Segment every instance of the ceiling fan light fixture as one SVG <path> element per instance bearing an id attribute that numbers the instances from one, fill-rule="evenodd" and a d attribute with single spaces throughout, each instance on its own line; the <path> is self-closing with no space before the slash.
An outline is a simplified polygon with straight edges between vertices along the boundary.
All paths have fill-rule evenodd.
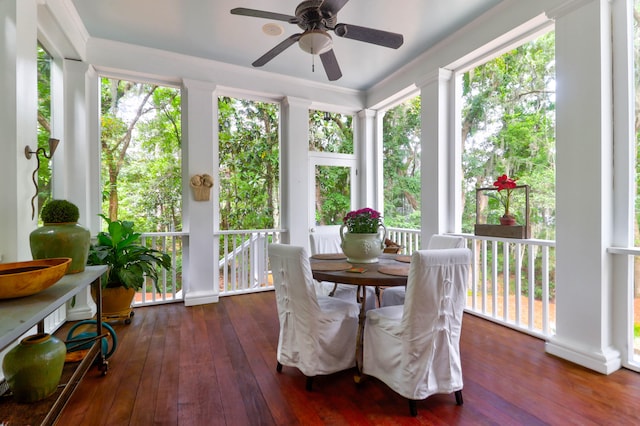
<path id="1" fill-rule="evenodd" d="M 320 30 L 308 30 L 302 35 L 298 41 L 299 47 L 304 51 L 313 55 L 319 55 L 332 49 L 332 38 L 326 31 Z"/>

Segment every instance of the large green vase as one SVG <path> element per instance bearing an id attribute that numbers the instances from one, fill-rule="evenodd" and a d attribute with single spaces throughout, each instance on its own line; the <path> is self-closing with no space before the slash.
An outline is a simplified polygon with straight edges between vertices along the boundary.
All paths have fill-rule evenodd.
<path id="1" fill-rule="evenodd" d="M 90 243 L 90 231 L 74 222 L 70 223 L 47 223 L 31 232 L 30 237 L 30 242 L 31 252 L 34 260 L 39 259 L 66 257 L 70 257 L 72 260 L 67 270 L 67 274 L 72 274 L 84 271 L 87 260 Z"/>
<path id="2" fill-rule="evenodd" d="M 35 402 L 46 398 L 55 392 L 60 381 L 66 356 L 66 346 L 61 340 L 47 333 L 39 333 L 25 338 L 5 355 L 2 365 L 3 373 L 16 401 L 21 402 Z"/>

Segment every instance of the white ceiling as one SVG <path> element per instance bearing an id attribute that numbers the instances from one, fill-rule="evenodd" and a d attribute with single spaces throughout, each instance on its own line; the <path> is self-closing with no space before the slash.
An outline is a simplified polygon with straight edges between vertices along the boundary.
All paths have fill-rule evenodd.
<path id="1" fill-rule="evenodd" d="M 278 21 L 285 29 L 281 36 L 266 35 L 262 30 L 263 24 L 277 21 L 229 14 L 232 8 L 243 7 L 293 15 L 299 0 L 104 0 L 100 1 L 72 0 L 90 36 L 175 52 L 251 68 L 251 63 L 290 35 L 301 32 L 297 25 Z M 334 43 L 334 51 L 343 74 L 333 85 L 360 90 L 368 89 L 411 61 L 439 41 L 503 0 L 349 0 L 338 14 L 338 22 L 400 33 L 404 36 L 404 44 L 396 50 L 332 35 Z M 315 56 L 315 72 L 312 72 L 312 56 L 293 45 L 261 68 L 262 70 L 319 82 L 328 82 L 319 58 Z"/>

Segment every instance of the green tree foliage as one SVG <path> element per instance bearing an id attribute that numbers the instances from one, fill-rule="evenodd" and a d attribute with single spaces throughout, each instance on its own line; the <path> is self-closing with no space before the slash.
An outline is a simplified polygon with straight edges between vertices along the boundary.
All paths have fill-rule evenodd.
<path id="1" fill-rule="evenodd" d="M 38 122 L 37 131 L 37 147 L 45 149 L 49 154 L 49 148 L 48 141 L 51 136 L 51 127 L 50 123 L 51 113 L 51 58 L 41 45 L 37 45 L 37 77 L 38 99 L 38 113 L 37 118 Z M 51 199 L 51 175 L 50 160 L 42 155 L 40 157 L 40 168 L 38 172 L 37 180 L 39 192 L 35 203 L 36 213 L 40 212 L 42 207 L 47 201 Z M 34 144 L 29 144 L 32 148 Z M 33 168 L 35 168 L 35 159 Z"/>
<path id="2" fill-rule="evenodd" d="M 387 111 L 383 119 L 383 126 L 384 142 L 383 146 L 384 164 L 384 221 L 386 226 L 415 229 L 420 229 L 420 193 L 421 189 L 420 176 L 421 122 L 421 100 L 419 96 L 411 99 Z"/>
<path id="3" fill-rule="evenodd" d="M 179 90 L 171 88 L 120 80 L 103 78 L 101 87 L 102 129 L 101 136 L 102 156 L 103 200 L 110 220 L 135 220 L 137 228 L 143 232 L 164 231 L 177 231 L 182 228 L 181 163 L 181 99 Z"/>
<path id="4" fill-rule="evenodd" d="M 354 150 L 353 139 L 353 129 L 352 116 L 343 114 L 329 113 L 317 110 L 310 110 L 309 119 L 309 151 L 326 152 L 345 154 L 353 154 Z"/>
<path id="5" fill-rule="evenodd" d="M 259 229 L 268 229 L 279 226 L 279 134 L 278 130 L 279 114 L 279 106 L 273 103 L 257 102 L 221 96 L 218 101 L 219 118 L 220 198 L 220 228 L 224 230 Z"/>

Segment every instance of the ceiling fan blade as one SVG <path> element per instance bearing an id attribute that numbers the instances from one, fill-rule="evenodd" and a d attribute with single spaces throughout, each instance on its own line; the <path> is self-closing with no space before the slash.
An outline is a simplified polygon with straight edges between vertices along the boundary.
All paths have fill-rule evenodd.
<path id="1" fill-rule="evenodd" d="M 338 13 L 344 6 L 349 0 L 324 0 L 324 1 L 321 6 L 322 9 L 325 10 L 329 11 L 334 15 Z"/>
<path id="2" fill-rule="evenodd" d="M 288 22 L 291 23 L 298 23 L 298 18 L 294 16 L 266 11 L 252 9 L 246 8 L 235 8 L 230 11 L 231 14 L 262 18 Z"/>
<path id="3" fill-rule="evenodd" d="M 342 76 L 342 74 L 335 55 L 333 49 L 321 54 L 320 57 L 327 76 L 330 81 L 334 81 L 340 79 Z"/>
<path id="4" fill-rule="evenodd" d="M 401 34 L 348 24 L 337 24 L 334 29 L 335 34 L 341 37 L 347 38 L 396 49 L 400 47 L 403 43 L 403 35 Z"/>
<path id="5" fill-rule="evenodd" d="M 260 67 L 264 65 L 276 56 L 281 53 L 286 49 L 299 40 L 302 34 L 294 34 L 283 41 L 270 50 L 251 64 L 255 67 Z"/>

